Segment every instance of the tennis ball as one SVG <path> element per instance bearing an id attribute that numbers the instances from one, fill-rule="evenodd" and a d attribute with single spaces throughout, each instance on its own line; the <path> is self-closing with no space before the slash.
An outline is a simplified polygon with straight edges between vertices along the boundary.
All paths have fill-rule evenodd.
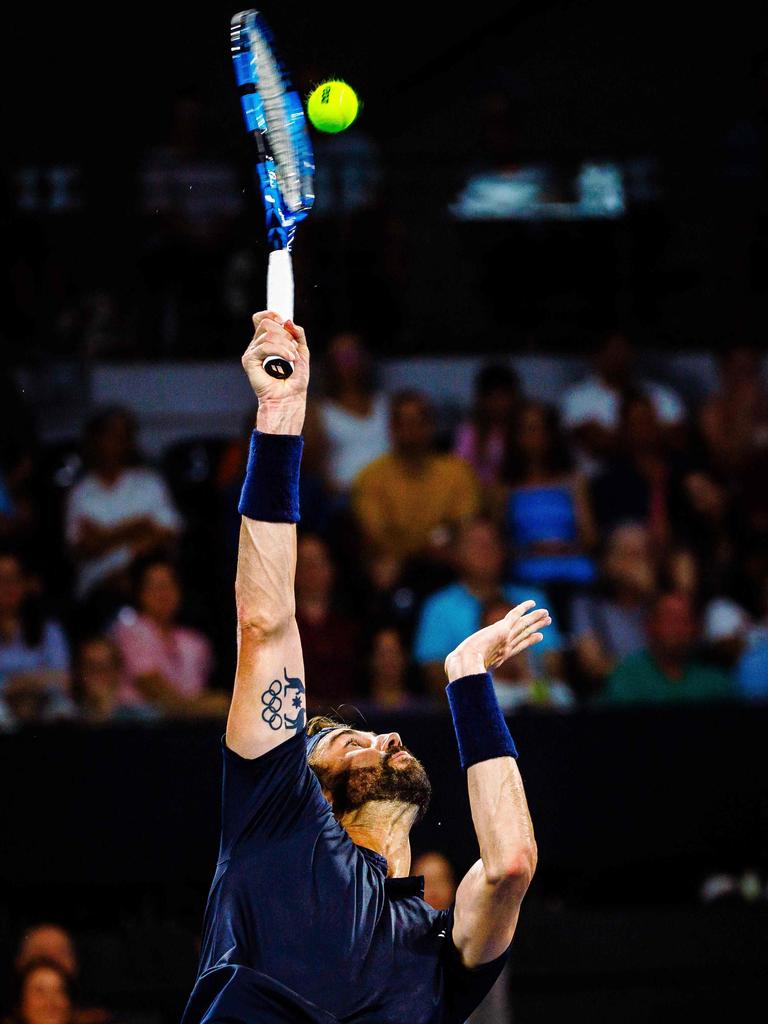
<path id="1" fill-rule="evenodd" d="M 308 97 L 307 108 L 309 119 L 315 128 L 326 133 L 337 133 L 349 127 L 357 116 L 359 108 L 358 98 L 354 90 L 347 83 L 337 80 L 331 80 L 318 85 Z"/>

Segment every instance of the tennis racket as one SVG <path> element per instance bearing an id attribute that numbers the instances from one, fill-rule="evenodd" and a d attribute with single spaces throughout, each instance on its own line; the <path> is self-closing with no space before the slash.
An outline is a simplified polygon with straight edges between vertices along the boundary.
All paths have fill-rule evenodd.
<path id="1" fill-rule="evenodd" d="M 285 320 L 294 318 L 294 287 L 291 252 L 296 226 L 307 214 L 314 200 L 313 187 L 314 158 L 300 97 L 292 87 L 285 69 L 275 54 L 271 32 L 258 11 L 250 9 L 236 14 L 231 20 L 231 52 L 247 131 L 255 141 L 257 158 L 256 169 L 265 209 L 269 255 L 267 274 L 267 308 L 276 312 Z M 293 373 L 293 363 L 276 356 L 268 356 L 263 363 L 264 369 L 274 378 L 285 379 Z"/>

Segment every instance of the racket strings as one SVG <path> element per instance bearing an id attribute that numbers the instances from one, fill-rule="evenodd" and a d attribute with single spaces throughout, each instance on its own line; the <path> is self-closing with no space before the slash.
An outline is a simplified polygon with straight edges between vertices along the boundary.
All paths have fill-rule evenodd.
<path id="1" fill-rule="evenodd" d="M 251 41 L 258 73 L 258 89 L 262 102 L 267 128 L 268 147 L 273 158 L 282 196 L 287 208 L 294 213 L 302 209 L 303 205 L 302 175 L 297 153 L 291 135 L 291 113 L 287 107 L 282 75 L 269 47 L 257 32 L 252 34 Z"/>

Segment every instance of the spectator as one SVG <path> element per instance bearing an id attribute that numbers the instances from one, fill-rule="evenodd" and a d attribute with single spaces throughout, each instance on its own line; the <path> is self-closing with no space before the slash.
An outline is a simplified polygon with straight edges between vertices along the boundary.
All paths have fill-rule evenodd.
<path id="1" fill-rule="evenodd" d="M 60 625 L 43 614 L 36 592 L 36 584 L 14 552 L 0 553 L 0 697 L 3 701 L 6 724 L 13 718 L 20 721 L 52 720 L 71 715 L 72 706 L 68 696 L 70 663 L 68 645 Z"/>
<path id="2" fill-rule="evenodd" d="M 66 512 L 66 537 L 78 568 L 77 595 L 81 599 L 92 593 L 96 587 L 107 591 L 136 558 L 174 541 L 182 525 L 166 486 L 159 474 L 148 468 L 139 466 L 135 440 L 136 424 L 129 411 L 113 406 L 99 413 L 87 426 L 85 446 L 86 475 L 71 489 Z"/>
<path id="3" fill-rule="evenodd" d="M 114 625 L 114 638 L 123 663 L 123 684 L 120 695 L 122 704 L 134 704 L 146 701 L 159 708 L 171 711 L 183 710 L 185 704 L 203 696 L 211 672 L 213 659 L 209 641 L 199 631 L 177 625 L 177 617 L 182 600 L 181 585 L 174 565 L 165 558 L 158 555 L 140 563 L 136 569 L 135 608 L 124 608 Z"/>
<path id="4" fill-rule="evenodd" d="M 678 593 L 666 592 L 657 597 L 652 607 L 647 626 L 647 648 L 628 656 L 616 668 L 608 679 L 607 688 L 602 698 L 605 703 L 618 704 L 642 703 L 655 704 L 723 699 L 732 696 L 732 685 L 728 676 L 721 671 L 703 664 L 694 658 L 693 652 L 698 636 L 698 625 L 690 597 Z"/>
<path id="5" fill-rule="evenodd" d="M 391 451 L 374 460 L 359 473 L 353 484 L 352 496 L 354 512 L 374 555 L 387 561 L 394 575 L 406 559 L 419 556 L 426 561 L 446 561 L 451 528 L 477 513 L 479 505 L 479 485 L 473 470 L 463 459 L 451 454 L 441 454 L 435 451 L 433 414 L 427 399 L 418 391 L 402 391 L 392 398 L 390 409 Z"/>
<path id="6" fill-rule="evenodd" d="M 73 690 L 77 700 L 79 715 L 84 722 L 94 725 L 102 725 L 117 722 L 150 721 L 158 717 L 158 710 L 145 703 L 123 703 L 120 694 L 122 683 L 122 662 L 119 650 L 110 638 L 103 636 L 96 636 L 82 641 L 77 652 Z"/>
<path id="7" fill-rule="evenodd" d="M 436 910 L 445 910 L 450 908 L 454 902 L 457 888 L 455 873 L 452 864 L 445 855 L 435 850 L 430 850 L 418 856 L 414 861 L 412 867 L 412 874 L 417 876 L 421 875 L 424 879 L 424 900 Z"/>
<path id="8" fill-rule="evenodd" d="M 709 464 L 718 472 L 727 476 L 741 473 L 749 464 L 755 451 L 768 448 L 768 394 L 761 378 L 761 364 L 756 349 L 750 345 L 738 344 L 726 349 L 719 359 L 720 389 L 700 407 L 697 418 L 699 431 L 707 453 Z"/>
<path id="9" fill-rule="evenodd" d="M 541 668 L 541 660 L 535 657 L 535 648 L 508 660 L 493 671 L 493 685 L 500 706 L 504 712 L 513 712 L 527 707 L 566 710 L 574 707 L 575 697 L 570 688 L 559 678 L 554 678 Z M 500 596 L 485 605 L 481 619 L 481 626 L 489 626 L 503 618 L 515 607 Z"/>
<path id="10" fill-rule="evenodd" d="M 329 345 L 326 357 L 326 398 L 319 403 L 319 421 L 327 441 L 328 481 L 337 492 L 347 493 L 360 470 L 388 451 L 388 403 L 384 393 L 374 388 L 371 358 L 358 335 L 346 332 L 335 335 Z"/>
<path id="11" fill-rule="evenodd" d="M 14 964 L 17 976 L 23 977 L 30 967 L 43 962 L 54 965 L 58 971 L 62 972 L 67 982 L 67 989 L 71 1000 L 73 988 L 80 978 L 80 964 L 76 948 L 71 934 L 59 925 L 46 922 L 28 928 L 23 935 Z M 112 1017 L 111 1012 L 103 1007 L 95 1006 L 76 1006 L 72 1012 L 71 1020 L 72 1024 L 106 1024 Z"/>
<path id="12" fill-rule="evenodd" d="M 470 418 L 461 423 L 456 433 L 454 451 L 472 466 L 482 484 L 490 489 L 499 486 L 507 454 L 509 439 L 517 409 L 520 402 L 519 380 L 515 371 L 504 365 L 486 365 L 476 377 L 474 403 Z"/>
<path id="13" fill-rule="evenodd" d="M 740 695 L 748 700 L 768 700 L 768 640 L 763 639 L 745 651 L 737 664 L 735 674 L 737 688 Z"/>
<path id="14" fill-rule="evenodd" d="M 35 959 L 26 964 L 20 971 L 17 981 L 17 994 L 13 1010 L 8 1024 L 74 1024 L 72 993 L 72 985 L 70 977 L 60 964 L 50 959 Z"/>
<path id="15" fill-rule="evenodd" d="M 456 879 L 453 867 L 448 858 L 440 852 L 432 850 L 421 854 L 413 863 L 412 874 L 424 876 L 424 900 L 436 910 L 449 909 L 455 901 L 456 891 Z M 507 964 L 483 1001 L 469 1019 L 468 1024 L 505 1024 L 513 1019 L 509 991 L 509 968 Z"/>
<path id="16" fill-rule="evenodd" d="M 571 614 L 571 629 L 575 659 L 580 672 L 593 684 L 602 684 L 621 660 L 645 647 L 647 611 L 657 589 L 657 567 L 653 557 L 648 531 L 638 523 L 627 523 L 614 529 L 608 538 L 602 562 L 602 570 L 599 589 L 595 593 L 578 595 L 574 599 Z"/>
<path id="17" fill-rule="evenodd" d="M 674 506 L 677 522 L 677 531 L 694 558 L 698 568 L 698 589 L 705 598 L 733 590 L 737 583 L 741 533 L 739 520 L 732 497 L 726 485 L 711 474 L 700 470 L 694 470 L 683 477 L 681 487 L 675 498 Z"/>
<path id="18" fill-rule="evenodd" d="M 573 469 L 565 441 L 561 434 L 558 413 L 552 408 L 533 401 L 522 406 L 513 435 L 505 474 L 509 489 L 504 516 L 514 555 L 513 570 L 515 577 L 523 582 L 541 585 L 549 584 L 582 585 L 592 583 L 596 568 L 589 554 L 597 541 L 589 496 L 584 478 Z"/>
<path id="19" fill-rule="evenodd" d="M 296 596 L 296 618 L 301 637 L 306 676 L 314 705 L 332 705 L 361 694 L 360 630 L 356 621 L 335 606 L 334 597 L 335 568 L 327 545 L 320 537 L 304 534 L 298 540 L 297 562 L 295 588 Z"/>
<path id="20" fill-rule="evenodd" d="M 621 407 L 629 393 L 645 394 L 650 400 L 659 422 L 666 431 L 681 427 L 685 418 L 685 408 L 679 396 L 670 387 L 638 377 L 635 372 L 636 354 L 633 344 L 625 332 L 614 327 L 600 335 L 594 357 L 592 375 L 567 390 L 563 397 L 561 406 L 564 426 L 571 434 L 578 447 L 583 468 L 590 476 L 595 473 L 603 460 L 614 452 L 617 444 Z"/>
<path id="21" fill-rule="evenodd" d="M 671 462 L 654 404 L 646 395 L 632 394 L 622 403 L 618 452 L 594 481 L 592 492 L 597 520 L 602 530 L 610 530 L 625 521 L 642 523 L 649 532 L 654 546 L 663 549 L 671 540 L 671 507 L 677 497 L 681 467 Z"/>
<path id="22" fill-rule="evenodd" d="M 546 595 L 534 588 L 514 583 L 503 583 L 505 553 L 498 529 L 490 520 L 472 519 L 461 526 L 455 544 L 455 564 L 458 580 L 428 597 L 423 604 L 414 642 L 414 659 L 423 669 L 429 690 L 439 694 L 445 686 L 444 659 L 461 642 L 480 627 L 483 606 L 500 595 L 510 606 L 532 598 L 540 606 L 547 607 Z M 538 675 L 559 677 L 562 671 L 561 638 L 553 616 L 553 622 L 544 633 L 544 640 L 530 653 Z"/>
<path id="23" fill-rule="evenodd" d="M 408 656 L 399 633 L 394 627 L 384 627 L 375 633 L 372 641 L 369 662 L 369 699 L 381 709 L 397 710 L 411 706 L 415 703 L 408 684 Z"/>

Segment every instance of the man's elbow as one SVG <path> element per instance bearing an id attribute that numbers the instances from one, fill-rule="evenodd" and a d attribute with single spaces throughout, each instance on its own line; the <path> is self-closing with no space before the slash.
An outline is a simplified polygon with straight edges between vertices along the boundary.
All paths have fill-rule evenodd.
<path id="1" fill-rule="evenodd" d="M 524 847 L 514 851 L 507 857 L 500 859 L 495 863 L 485 866 L 486 878 L 491 885 L 516 888 L 524 892 L 532 881 L 537 865 L 537 849 L 535 841 Z"/>

